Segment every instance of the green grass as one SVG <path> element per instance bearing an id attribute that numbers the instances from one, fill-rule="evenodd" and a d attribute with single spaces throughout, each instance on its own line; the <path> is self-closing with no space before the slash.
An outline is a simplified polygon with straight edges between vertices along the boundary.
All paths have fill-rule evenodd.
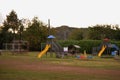
<path id="1" fill-rule="evenodd" d="M 37 54 L 40 52 L 30 52 L 27 54 L 11 55 L 11 53 L 4 53 L 4 54 L 0 56 L 0 61 L 15 61 L 22 62 L 24 64 L 35 64 L 40 62 L 44 62 L 44 64 L 57 65 L 61 65 L 77 67 L 90 68 L 92 68 L 102 70 L 120 70 L 120 60 L 116 60 L 112 58 L 108 59 L 101 58 L 97 57 L 92 58 L 94 59 L 87 60 L 83 60 L 77 59 L 74 57 L 69 57 L 61 59 L 57 58 L 53 55 L 52 59 L 49 54 L 46 58 L 46 55 L 44 55 L 41 59 L 37 58 Z M 29 70 L 25 70 L 18 68 L 20 69 L 13 68 L 15 67 L 9 64 L 0 64 L 0 80 L 116 80 L 120 79 L 119 76 L 105 75 L 99 75 L 97 74 L 95 75 L 87 73 L 79 73 L 65 72 L 43 71 L 39 71 Z M 20 65 L 22 64 L 17 64 L 16 62 L 16 65 Z"/>
<path id="2" fill-rule="evenodd" d="M 44 72 L 30 71 L 22 71 L 18 70 L 20 71 L 16 70 L 1 70 L 0 73 L 0 80 L 113 80 L 116 78 L 111 78 L 108 76 L 99 76 L 88 74 L 90 75 L 86 74 L 88 75 L 82 74 L 78 74 L 64 73 L 59 73 L 55 72 L 57 73 L 51 72 Z"/>

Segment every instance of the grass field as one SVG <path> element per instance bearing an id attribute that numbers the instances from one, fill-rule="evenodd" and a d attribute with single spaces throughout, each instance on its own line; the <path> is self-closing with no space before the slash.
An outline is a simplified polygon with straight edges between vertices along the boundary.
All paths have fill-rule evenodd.
<path id="1" fill-rule="evenodd" d="M 105 58 L 93 57 L 93 59 L 88 60 L 84 59 L 84 60 L 77 59 L 74 57 L 68 57 L 61 59 L 53 57 L 49 57 L 49 54 L 46 58 L 45 54 L 41 59 L 36 57 L 39 52 L 30 52 L 26 54 L 14 55 L 10 55 L 12 54 L 8 52 L 3 54 L 0 57 L 0 80 L 119 80 L 120 78 L 120 60 L 116 60 L 113 58 Z"/>

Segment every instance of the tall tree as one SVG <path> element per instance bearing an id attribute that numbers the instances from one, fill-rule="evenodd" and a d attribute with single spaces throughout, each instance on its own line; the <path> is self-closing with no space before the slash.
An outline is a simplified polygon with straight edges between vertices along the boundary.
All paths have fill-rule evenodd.
<path id="1" fill-rule="evenodd" d="M 2 49 L 3 48 L 3 43 L 9 42 L 12 41 L 12 33 L 9 31 L 9 26 L 7 26 L 5 21 L 3 26 L 0 26 L 1 29 L 0 29 L 0 47 Z M 6 27 L 4 27 L 4 25 L 6 25 Z"/>
<path id="2" fill-rule="evenodd" d="M 7 19 L 6 19 L 4 27 L 6 27 L 6 24 L 11 30 L 12 28 L 13 33 L 13 37 L 15 40 L 15 33 L 18 32 L 19 24 L 19 20 L 15 11 L 13 9 L 9 14 L 8 16 L 7 14 Z"/>
<path id="3" fill-rule="evenodd" d="M 3 43 L 11 42 L 13 39 L 15 39 L 15 31 L 18 31 L 18 27 L 19 27 L 19 21 L 17 17 L 17 15 L 16 12 L 13 10 L 9 14 L 9 15 L 6 16 L 6 20 L 4 20 L 4 22 L 3 22 L 3 26 L 1 26 L 1 30 L 0 30 L 0 48 L 2 48 L 3 47 Z M 13 35 L 14 34 L 14 35 Z M 14 36 L 14 37 L 13 37 Z"/>
<path id="4" fill-rule="evenodd" d="M 31 23 L 28 27 L 24 33 L 24 39 L 25 37 L 27 41 L 28 40 L 30 44 L 30 49 L 33 50 L 40 50 L 41 44 L 42 42 L 46 42 L 48 33 L 48 29 L 46 24 L 45 24 L 36 17 L 34 17 Z"/>
<path id="5" fill-rule="evenodd" d="M 19 40 L 22 40 L 22 34 L 24 30 L 23 19 L 22 19 L 20 20 L 19 21 L 19 28 L 18 28 Z"/>

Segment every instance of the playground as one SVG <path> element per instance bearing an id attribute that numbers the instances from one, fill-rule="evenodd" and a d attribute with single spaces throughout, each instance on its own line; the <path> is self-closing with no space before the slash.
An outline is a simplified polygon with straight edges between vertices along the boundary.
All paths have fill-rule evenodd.
<path id="1" fill-rule="evenodd" d="M 65 80 L 119 80 L 120 78 L 120 60 L 116 60 L 113 58 L 109 58 L 105 59 L 98 57 L 94 57 L 93 59 L 87 60 L 86 59 L 84 60 L 76 59 L 72 57 L 62 59 L 56 58 L 54 55 L 51 59 L 50 55 L 47 55 L 47 59 L 45 54 L 44 56 L 43 54 L 42 58 L 35 58 L 37 57 L 36 54 L 40 53 L 38 52 L 30 52 L 27 54 L 22 55 L 20 54 L 16 55 L 12 55 L 8 52 L 7 52 L 0 56 L 0 80 L 62 80 L 60 79 Z"/>
<path id="2" fill-rule="evenodd" d="M 40 58 L 44 55 L 46 54 L 47 56 L 47 52 L 50 52 L 51 55 L 53 54 L 51 52 L 55 52 L 56 54 L 56 58 L 64 58 L 64 57 L 69 55 L 70 54 L 75 57 L 79 59 L 92 59 L 94 54 L 96 56 L 103 58 L 101 57 L 106 58 L 116 58 L 116 60 L 120 53 L 119 47 L 115 44 L 110 43 L 110 39 L 107 38 L 103 39 L 103 40 L 99 46 L 95 47 L 93 47 L 92 54 L 93 55 L 87 55 L 86 50 L 83 51 L 85 52 L 80 53 L 79 51 L 81 47 L 77 45 L 73 44 L 75 45 L 66 46 L 68 47 L 63 47 L 55 41 L 54 40 L 55 37 L 53 35 L 49 35 L 48 38 L 48 43 L 47 41 L 44 47 L 41 51 L 37 56 L 39 58 Z M 101 56 L 104 54 L 106 56 Z M 77 54 L 78 53 L 80 54 Z"/>
<path id="3" fill-rule="evenodd" d="M 55 41 L 52 39 L 56 38 L 52 35 L 48 36 L 49 40 L 46 43 L 43 49 L 39 52 L 27 52 L 27 55 L 25 51 L 21 54 L 18 50 L 17 54 L 11 54 L 14 52 L 8 51 L 2 51 L 0 57 L 0 80 L 62 80 L 60 79 L 65 80 L 119 80 L 120 78 L 120 56 L 118 55 L 119 49 L 115 44 L 112 44 L 105 40 L 100 46 L 96 47 L 96 50 L 95 48 L 94 53 L 98 53 L 96 55 L 88 54 L 87 53 L 85 49 L 83 53 L 76 54 L 77 50 L 76 48 L 80 48 L 81 47 L 77 45 L 73 45 L 73 48 L 69 49 L 68 47 L 64 47 L 64 48 Z M 103 54 L 108 53 L 108 52 L 113 54 L 108 56 L 111 56 L 109 57 L 101 58 Z M 114 48 L 114 50 L 110 50 Z M 20 50 L 22 50 L 21 47 Z"/>

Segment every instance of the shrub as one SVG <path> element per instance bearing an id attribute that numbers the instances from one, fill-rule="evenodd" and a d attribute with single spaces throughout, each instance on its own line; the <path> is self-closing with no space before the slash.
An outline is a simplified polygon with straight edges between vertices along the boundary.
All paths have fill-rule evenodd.
<path id="1" fill-rule="evenodd" d="M 86 50 L 87 53 L 91 54 L 92 53 L 92 49 L 93 47 L 97 47 L 100 46 L 101 42 L 102 44 L 102 40 L 78 40 L 80 41 L 76 40 L 61 40 L 57 42 L 63 47 L 65 47 L 71 45 L 78 45 L 82 48 L 79 49 L 81 53 L 82 52 L 83 54 L 84 50 Z M 110 41 L 111 44 L 116 44 L 119 48 L 120 46 L 120 41 Z"/>

